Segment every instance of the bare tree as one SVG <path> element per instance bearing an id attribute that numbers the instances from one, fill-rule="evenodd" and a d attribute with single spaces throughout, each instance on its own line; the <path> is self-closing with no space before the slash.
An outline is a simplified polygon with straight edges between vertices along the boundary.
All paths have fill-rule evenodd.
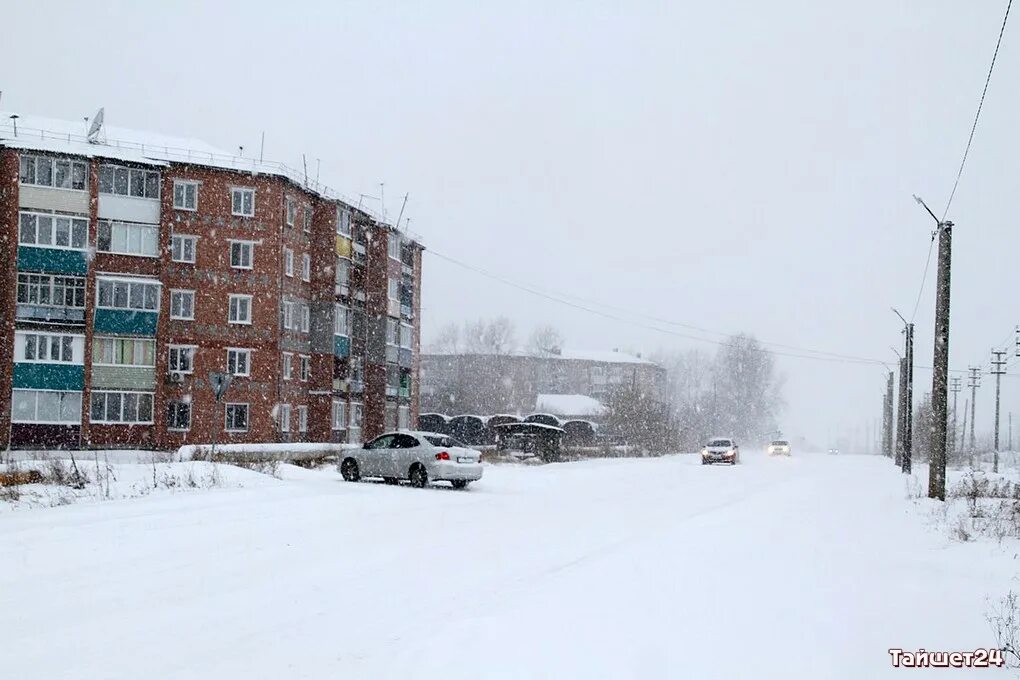
<path id="1" fill-rule="evenodd" d="M 460 352 L 461 348 L 461 335 L 459 326 L 455 323 L 449 323 L 441 328 L 430 345 L 430 352 L 437 354 L 455 354 Z"/>
<path id="2" fill-rule="evenodd" d="M 559 354 L 563 346 L 563 337 L 559 330 L 553 326 L 549 325 L 544 325 L 535 328 L 529 337 L 528 344 L 528 350 L 536 354 Z"/>

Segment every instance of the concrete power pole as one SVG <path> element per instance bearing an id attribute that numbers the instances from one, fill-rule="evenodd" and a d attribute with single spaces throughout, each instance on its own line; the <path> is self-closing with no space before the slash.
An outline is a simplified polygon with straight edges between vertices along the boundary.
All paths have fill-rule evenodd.
<path id="1" fill-rule="evenodd" d="M 970 374 L 968 386 L 972 389 L 972 393 L 970 406 L 971 410 L 970 416 L 971 422 L 970 438 L 969 442 L 970 462 L 972 466 L 976 446 L 975 439 L 976 389 L 980 386 L 981 367 L 969 367 Z"/>
<path id="2" fill-rule="evenodd" d="M 894 373 L 890 371 L 887 377 L 886 391 L 884 401 L 883 424 L 883 430 L 882 453 L 887 457 L 893 457 L 893 433 L 894 423 L 893 408 L 894 388 L 893 384 L 894 380 Z"/>
<path id="3" fill-rule="evenodd" d="M 1000 389 L 1001 377 L 1005 372 L 1005 367 L 1006 361 L 1002 358 L 1006 355 L 1006 350 L 992 350 L 993 359 L 992 362 L 992 374 L 996 376 L 995 410 L 994 423 L 994 433 L 993 472 L 998 473 L 999 453 L 999 432 L 1000 410 Z"/>
<path id="4" fill-rule="evenodd" d="M 938 265 L 936 295 L 933 377 L 931 402 L 933 427 L 929 472 L 929 497 L 945 501 L 947 449 L 949 351 L 950 347 L 949 329 L 950 313 L 950 280 L 951 268 L 952 222 L 938 220 Z"/>
<path id="5" fill-rule="evenodd" d="M 947 445 L 947 460 L 952 459 L 957 449 L 958 415 L 957 405 L 958 401 L 957 397 L 962 388 L 962 379 L 958 376 L 954 376 L 951 380 L 951 390 L 953 394 L 952 423 L 951 431 Z"/>
<path id="6" fill-rule="evenodd" d="M 899 363 L 899 387 L 897 407 L 897 419 L 895 458 L 895 463 L 896 467 L 902 467 L 903 463 L 903 459 L 905 436 L 906 391 L 907 377 L 906 362 L 906 358 L 900 358 Z"/>
<path id="7" fill-rule="evenodd" d="M 962 451 L 965 449 L 965 444 L 964 442 L 967 424 L 968 408 L 968 402 L 965 398 L 965 406 L 963 412 L 964 414 L 962 430 L 960 435 L 959 450 Z"/>
<path id="8" fill-rule="evenodd" d="M 905 356 L 907 381 L 906 382 L 905 407 L 904 417 L 905 421 L 904 430 L 904 447 L 902 465 L 902 473 L 910 474 L 912 463 L 912 429 L 913 425 L 912 418 L 913 390 L 913 354 L 914 324 L 908 322 L 906 330 L 906 341 Z"/>

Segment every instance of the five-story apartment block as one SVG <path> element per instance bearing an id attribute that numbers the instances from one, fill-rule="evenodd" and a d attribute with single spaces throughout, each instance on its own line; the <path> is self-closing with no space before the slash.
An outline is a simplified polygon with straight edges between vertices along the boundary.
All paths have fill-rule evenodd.
<path id="1" fill-rule="evenodd" d="M 0 254 L 8 264 L 0 278 L 0 448 L 105 447 L 174 448 L 190 442 L 358 442 L 390 429 L 414 426 L 418 411 L 421 246 L 395 229 L 283 166 L 232 156 L 195 142 L 111 129 L 103 139 L 88 139 L 69 122 L 19 119 L 18 126 L 0 124 Z M 232 383 L 221 401 L 214 400 L 209 374 L 229 372 Z"/>

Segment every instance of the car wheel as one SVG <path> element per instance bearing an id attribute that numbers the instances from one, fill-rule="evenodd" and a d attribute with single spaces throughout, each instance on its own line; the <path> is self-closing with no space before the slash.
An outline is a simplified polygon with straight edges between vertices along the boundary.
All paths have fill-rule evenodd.
<path id="1" fill-rule="evenodd" d="M 384 483 L 390 485 L 394 485 L 398 484 L 399 480 L 397 478 L 391 477 L 384 477 L 383 479 Z"/>
<path id="2" fill-rule="evenodd" d="M 423 488 L 429 485 L 428 473 L 422 464 L 414 464 L 409 471 L 409 479 L 412 486 L 416 488 Z"/>
<path id="3" fill-rule="evenodd" d="M 360 480 L 360 473 L 357 461 L 352 458 L 347 458 L 341 463 L 340 470 L 342 476 L 345 481 L 352 482 L 356 482 Z"/>
<path id="4" fill-rule="evenodd" d="M 709 465 L 709 461 L 702 459 L 702 465 Z"/>
<path id="5" fill-rule="evenodd" d="M 452 480 L 452 485 L 454 489 L 465 489 L 468 484 L 468 480 Z"/>

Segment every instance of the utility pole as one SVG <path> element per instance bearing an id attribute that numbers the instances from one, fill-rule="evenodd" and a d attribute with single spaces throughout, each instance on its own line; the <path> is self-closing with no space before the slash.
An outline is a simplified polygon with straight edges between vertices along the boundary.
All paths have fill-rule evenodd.
<path id="1" fill-rule="evenodd" d="M 976 446 L 975 439 L 976 389 L 980 386 L 981 367 L 969 367 L 970 374 L 969 379 L 969 386 L 972 391 L 971 401 L 970 405 L 971 409 L 971 424 L 969 448 L 970 454 L 970 464 L 973 465 L 973 460 Z"/>
<path id="2" fill-rule="evenodd" d="M 903 461 L 905 434 L 906 390 L 907 379 L 906 362 L 905 357 L 901 357 L 899 361 L 900 372 L 899 373 L 899 384 L 897 418 L 896 447 L 895 452 L 895 463 L 896 467 L 902 467 Z"/>
<path id="3" fill-rule="evenodd" d="M 1000 389 L 1001 377 L 1005 372 L 1005 367 L 1006 361 L 1002 358 L 1006 355 L 1006 350 L 992 350 L 993 359 L 992 362 L 992 374 L 996 376 L 995 416 L 994 419 L 994 431 L 993 472 L 998 473 L 999 453 L 999 431 L 1000 409 Z"/>
<path id="4" fill-rule="evenodd" d="M 907 474 L 911 473 L 912 455 L 912 424 L 913 384 L 913 350 L 914 324 L 907 321 L 894 307 L 894 311 L 904 323 L 905 342 L 904 365 L 903 373 L 906 377 L 905 390 L 903 406 L 903 438 L 902 473 Z"/>
<path id="5" fill-rule="evenodd" d="M 883 430 L 882 453 L 887 457 L 893 457 L 893 388 L 894 375 L 891 370 L 887 376 L 886 390 L 884 400 L 883 422 L 884 426 Z"/>
<path id="6" fill-rule="evenodd" d="M 963 451 L 965 449 L 965 445 L 964 441 L 966 433 L 967 424 L 968 408 L 968 403 L 966 399 L 965 400 L 963 426 L 960 435 L 959 450 Z"/>
<path id="7" fill-rule="evenodd" d="M 947 460 L 953 458 L 956 451 L 957 427 L 958 415 L 957 406 L 957 401 L 958 393 L 962 390 L 961 379 L 958 375 L 951 378 L 951 390 L 953 394 L 952 424 L 951 435 L 948 439 L 947 448 Z"/>
<path id="8" fill-rule="evenodd" d="M 949 343 L 951 256 L 953 223 L 937 217 L 920 198 L 915 195 L 915 199 L 931 216 L 937 226 L 932 238 L 938 238 L 938 253 L 934 334 L 933 375 L 931 402 L 933 426 L 929 471 L 929 497 L 945 501 L 945 487 L 947 448 L 947 427 Z"/>

